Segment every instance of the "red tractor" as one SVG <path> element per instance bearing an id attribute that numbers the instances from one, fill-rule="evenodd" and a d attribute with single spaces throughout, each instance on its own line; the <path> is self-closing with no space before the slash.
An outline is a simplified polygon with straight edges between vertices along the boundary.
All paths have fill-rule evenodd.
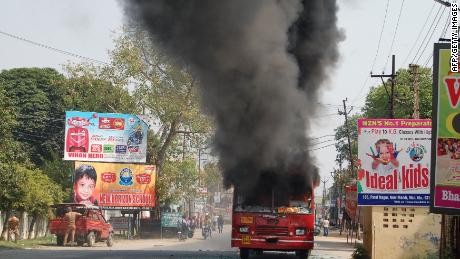
<path id="1" fill-rule="evenodd" d="M 50 221 L 49 227 L 50 233 L 57 235 L 57 245 L 61 247 L 64 243 L 64 237 L 67 227 L 67 223 L 64 219 L 65 211 L 69 206 L 74 211 L 83 215 L 81 216 L 77 216 L 76 221 L 76 228 L 75 239 L 78 245 L 82 246 L 86 243 L 91 247 L 95 245 L 96 242 L 101 242 L 105 241 L 108 247 L 112 247 L 114 242 L 113 237 L 113 229 L 110 223 L 107 222 L 104 217 L 100 208 L 96 206 L 89 206 L 84 204 L 68 203 L 58 204 L 50 206 L 54 209 L 55 218 Z"/>

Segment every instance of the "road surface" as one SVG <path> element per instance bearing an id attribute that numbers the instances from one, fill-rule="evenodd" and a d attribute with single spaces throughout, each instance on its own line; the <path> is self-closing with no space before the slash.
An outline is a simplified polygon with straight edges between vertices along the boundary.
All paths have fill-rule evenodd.
<path id="1" fill-rule="evenodd" d="M 42 246 L 38 248 L 19 250 L 0 249 L 0 258 L 15 259 L 33 259 L 46 258 L 55 259 L 59 258 L 66 259 L 74 258 L 83 259 L 108 258 L 124 259 L 131 258 L 180 258 L 197 259 L 201 258 L 230 259 L 234 259 L 239 258 L 238 250 L 230 247 L 230 230 L 231 226 L 226 225 L 222 234 L 214 232 L 211 239 L 203 240 L 200 230 L 195 232 L 195 237 L 182 242 L 175 239 L 170 239 L 116 240 L 114 247 L 108 247 L 103 243 L 97 243 L 95 247 L 60 247 L 53 245 Z M 315 248 L 312 252 L 310 258 L 317 259 L 343 259 L 350 258 L 353 250 L 352 246 L 346 244 L 346 239 L 331 236 L 327 237 L 315 237 Z M 258 256 L 254 255 L 250 258 L 257 259 L 292 259 L 296 258 L 293 253 L 289 254 L 271 252 Z"/>

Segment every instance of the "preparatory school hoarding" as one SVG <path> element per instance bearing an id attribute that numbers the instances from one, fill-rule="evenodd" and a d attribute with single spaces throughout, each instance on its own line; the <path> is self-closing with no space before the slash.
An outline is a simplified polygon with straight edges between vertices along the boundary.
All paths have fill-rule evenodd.
<path id="1" fill-rule="evenodd" d="M 358 152 L 359 164 L 357 188 L 358 192 L 358 205 L 363 206 L 425 206 L 429 206 L 430 156 L 431 134 L 431 120 L 390 119 L 358 119 Z"/>
<path id="2" fill-rule="evenodd" d="M 156 173 L 155 166 L 151 165 L 111 163 L 84 162 L 75 162 L 74 187 L 74 203 L 93 204 L 105 207 L 146 207 L 150 208 L 155 206 L 155 179 Z"/>
<path id="3" fill-rule="evenodd" d="M 148 125 L 136 115 L 88 112 L 70 111 L 66 111 L 65 141 L 64 160 L 89 161 L 114 162 L 139 163 L 146 163 L 146 158 L 147 136 Z"/>
<path id="4" fill-rule="evenodd" d="M 433 134 L 432 149 L 437 151 L 432 153 L 431 198 L 430 211 L 435 213 L 456 214 L 460 213 L 460 73 L 451 73 L 451 53 L 450 44 L 435 44 L 433 72 L 434 70 L 433 83 Z"/>

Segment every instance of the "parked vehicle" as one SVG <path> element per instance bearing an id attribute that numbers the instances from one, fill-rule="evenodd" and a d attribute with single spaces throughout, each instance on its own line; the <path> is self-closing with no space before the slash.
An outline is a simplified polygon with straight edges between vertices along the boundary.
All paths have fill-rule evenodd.
<path id="1" fill-rule="evenodd" d="M 104 217 L 100 208 L 96 206 L 72 203 L 64 203 L 62 204 L 56 204 L 51 206 L 54 210 L 55 218 L 50 221 L 49 228 L 50 233 L 56 235 L 57 239 L 57 245 L 61 247 L 64 243 L 64 236 L 68 225 L 64 218 L 66 210 L 69 206 L 74 211 L 83 215 L 81 216 L 77 216 L 75 224 L 76 228 L 75 239 L 78 245 L 83 246 L 86 242 L 90 247 L 94 246 L 96 242 L 105 242 L 109 247 L 113 246 L 113 229 L 110 223 L 107 222 Z"/>

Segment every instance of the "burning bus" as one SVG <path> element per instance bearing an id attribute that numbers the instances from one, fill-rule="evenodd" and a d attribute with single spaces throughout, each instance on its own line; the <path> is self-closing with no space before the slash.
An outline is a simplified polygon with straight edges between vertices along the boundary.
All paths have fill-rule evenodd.
<path id="1" fill-rule="evenodd" d="M 292 195 L 288 191 L 277 188 L 268 189 L 265 193 L 260 191 L 256 194 L 245 194 L 235 188 L 234 192 L 233 207 L 231 241 L 231 246 L 236 247 L 240 249 L 240 258 L 247 259 L 252 251 L 260 255 L 264 251 L 294 251 L 299 258 L 308 258 L 314 244 L 314 224 L 315 216 L 313 192 L 307 190 L 303 193 Z"/>

